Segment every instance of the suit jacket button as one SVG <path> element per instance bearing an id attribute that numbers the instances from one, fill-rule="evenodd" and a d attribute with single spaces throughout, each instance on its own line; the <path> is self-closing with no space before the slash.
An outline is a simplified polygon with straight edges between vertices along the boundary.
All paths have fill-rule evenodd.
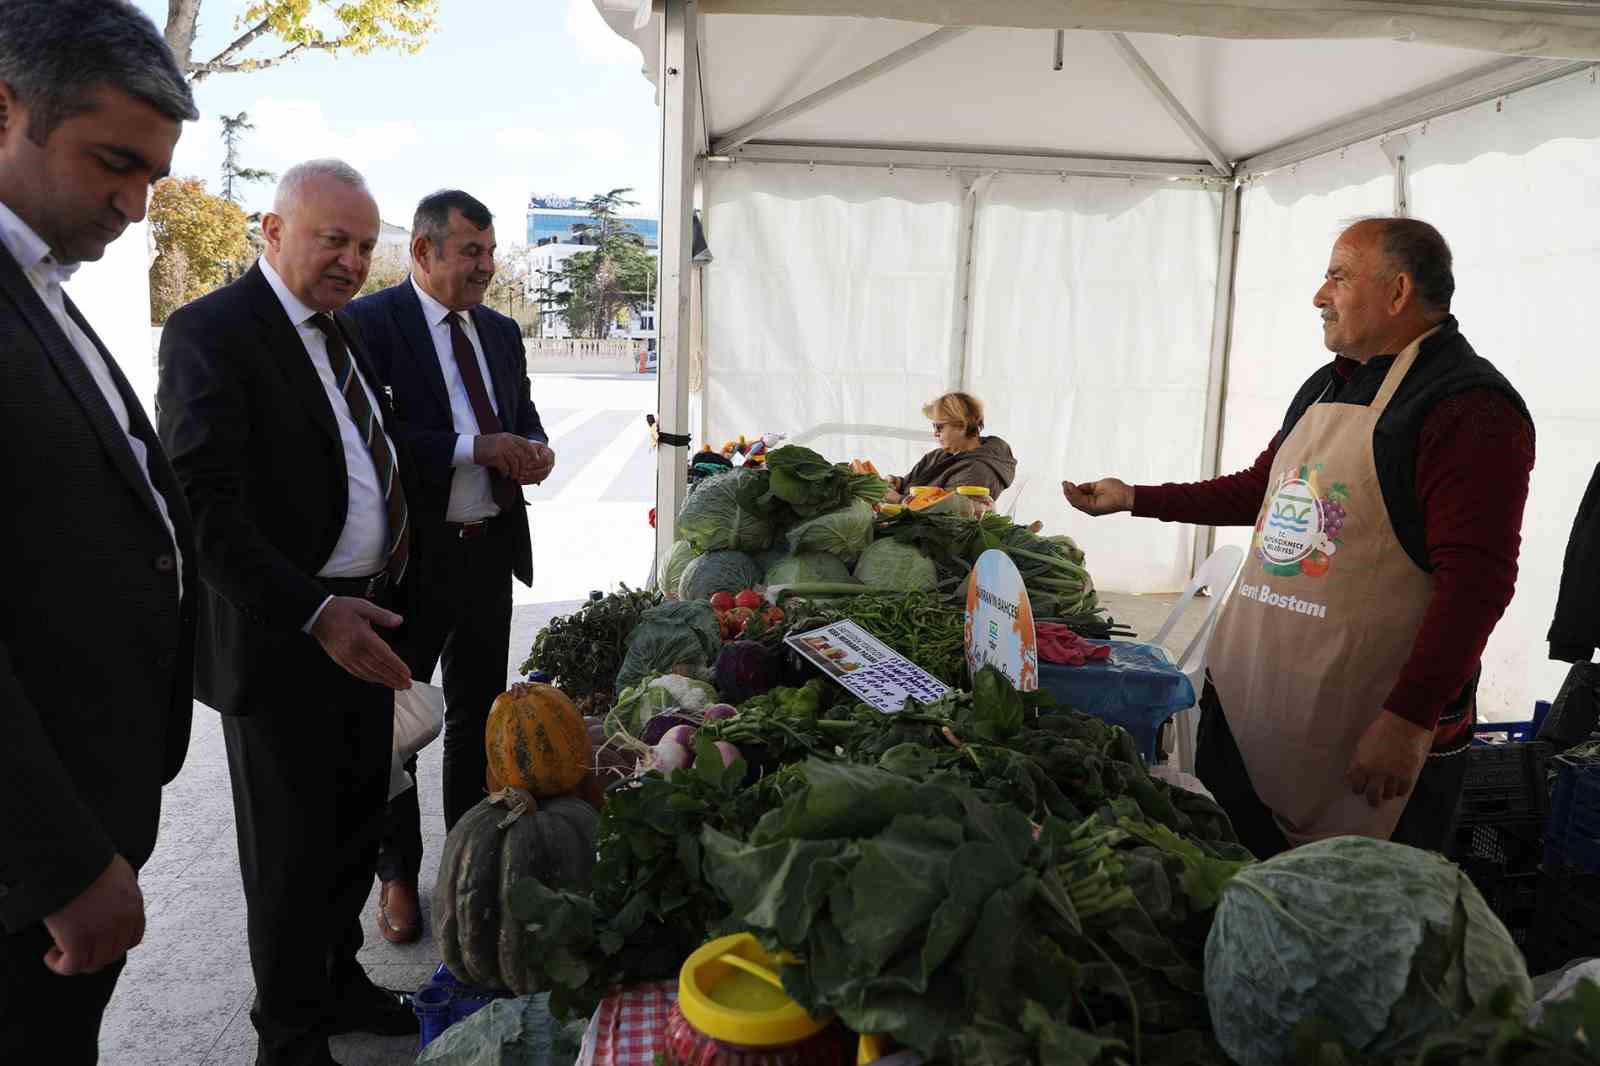
<path id="1" fill-rule="evenodd" d="M 172 573 L 176 567 L 176 561 L 172 554 L 161 554 L 155 559 L 154 564 L 156 570 L 161 573 Z"/>

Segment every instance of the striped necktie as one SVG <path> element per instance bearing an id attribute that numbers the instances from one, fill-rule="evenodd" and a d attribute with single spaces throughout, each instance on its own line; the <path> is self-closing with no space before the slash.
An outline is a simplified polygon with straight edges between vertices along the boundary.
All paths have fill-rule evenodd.
<path id="1" fill-rule="evenodd" d="M 409 554 L 409 530 L 408 511 L 402 486 L 399 481 L 396 459 L 381 424 L 356 371 L 353 360 L 332 316 L 326 313 L 318 313 L 310 320 L 324 336 L 332 372 L 352 418 L 371 456 L 384 497 L 389 533 L 385 548 L 387 562 L 385 568 L 392 582 L 398 583 L 404 574 Z"/>

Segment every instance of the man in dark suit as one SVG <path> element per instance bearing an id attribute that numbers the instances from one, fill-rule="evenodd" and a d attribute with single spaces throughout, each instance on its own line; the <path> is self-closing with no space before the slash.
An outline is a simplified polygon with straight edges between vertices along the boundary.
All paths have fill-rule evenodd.
<path id="1" fill-rule="evenodd" d="M 6 0 L 0 3 L 0 457 L 0 493 L 12 516 L 0 525 L 5 592 L 0 598 L 0 805 L 0 1063 L 94 1064 L 101 1018 L 129 950 L 144 937 L 144 908 L 136 872 L 155 847 L 162 785 L 175 776 L 188 749 L 196 553 L 185 499 L 139 402 L 116 362 L 62 288 L 78 263 L 100 259 L 107 245 L 145 214 L 149 183 L 165 174 L 184 121 L 197 118 L 190 92 L 154 26 L 130 6 L 105 0 Z"/>
<path id="2" fill-rule="evenodd" d="M 394 690 L 409 688 L 411 674 L 376 629 L 399 626 L 397 591 L 411 555 L 403 449 L 396 449 L 388 404 L 347 319 L 336 313 L 363 285 L 379 230 L 378 210 L 360 174 L 336 160 L 317 160 L 286 171 L 262 225 L 266 254 L 241 279 L 182 308 L 168 319 L 160 344 L 159 429 L 194 513 L 202 577 L 196 695 L 222 713 L 233 790 L 256 996 L 251 1015 L 258 1033 L 258 1066 L 328 1066 L 328 1035 L 353 1030 L 388 1033 L 415 1031 L 415 1015 L 368 979 L 355 958 L 362 941 L 359 917 L 371 885 L 391 762 Z"/>
<path id="3" fill-rule="evenodd" d="M 353 303 L 349 311 L 362 330 L 382 381 L 392 389 L 400 437 L 415 459 L 417 478 L 413 524 L 418 566 L 410 619 L 398 642 L 415 677 L 430 678 L 442 655 L 446 709 L 443 786 L 445 825 L 449 828 L 485 794 L 485 728 L 491 702 L 505 687 L 512 603 L 510 577 L 532 585 L 531 539 L 521 486 L 544 481 L 556 461 L 531 395 L 520 328 L 513 320 L 481 305 L 494 269 L 495 237 L 491 212 L 467 193 L 449 189 L 423 198 L 413 218 L 411 278 Z M 418 938 L 422 925 L 416 885 L 423 853 L 416 787 L 392 800 L 378 870 L 381 881 L 379 931 L 394 943 Z"/>

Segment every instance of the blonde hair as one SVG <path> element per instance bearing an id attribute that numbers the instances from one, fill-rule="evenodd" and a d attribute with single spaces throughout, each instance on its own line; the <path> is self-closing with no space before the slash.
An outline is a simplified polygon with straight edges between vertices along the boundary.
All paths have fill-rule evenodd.
<path id="1" fill-rule="evenodd" d="M 922 408 L 922 414 L 931 421 L 944 423 L 962 429 L 968 436 L 976 436 L 984 427 L 983 405 L 978 399 L 964 392 L 950 392 L 942 395 Z"/>

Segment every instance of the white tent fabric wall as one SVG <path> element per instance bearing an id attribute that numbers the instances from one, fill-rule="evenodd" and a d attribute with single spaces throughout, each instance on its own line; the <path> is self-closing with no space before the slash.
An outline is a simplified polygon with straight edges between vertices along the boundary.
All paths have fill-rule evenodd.
<path id="1" fill-rule="evenodd" d="M 1565 547 L 1577 506 L 1600 455 L 1600 361 L 1594 356 L 1600 323 L 1600 197 L 1595 196 L 1600 168 L 1600 88 L 1584 75 L 1511 97 L 1499 112 L 1492 104 L 1432 122 L 1425 135 L 1410 136 L 1411 197 L 1416 215 L 1437 224 L 1453 246 L 1458 287 L 1453 308 L 1478 353 L 1494 362 L 1521 392 L 1536 421 L 1537 458 L 1524 524 L 1517 594 L 1486 651 L 1482 703 L 1510 718 L 1527 718 L 1536 699 L 1552 699 L 1567 667 L 1547 661 L 1546 634 L 1552 619 Z"/>
<path id="2" fill-rule="evenodd" d="M 740 164 L 706 168 L 706 230 L 716 258 L 703 269 L 706 299 L 704 415 L 708 442 L 773 431 L 793 434 L 826 422 L 922 427 L 921 405 L 945 390 L 956 265 L 959 184 L 940 172 Z M 836 436 L 820 438 L 811 445 L 831 457 L 871 457 L 881 471 L 902 473 L 933 444 Z"/>
<path id="3" fill-rule="evenodd" d="M 1096 581 L 1105 587 L 1141 592 L 1180 589 L 1190 574 L 1192 527 L 1084 519 L 1065 504 L 1059 483 L 1114 473 L 1132 480 L 1192 480 L 1200 475 L 1222 193 L 1161 183 L 1001 174 L 986 185 L 978 205 L 967 386 L 987 404 L 988 431 L 1006 438 L 1019 459 L 1018 480 L 1027 479 L 1014 513 L 1021 520 L 1043 519 L 1050 531 L 1070 533 L 1088 553 Z"/>
<path id="4" fill-rule="evenodd" d="M 1525 519 L 1517 594 L 1486 649 L 1479 705 L 1486 719 L 1528 718 L 1535 700 L 1552 698 L 1566 667 L 1547 662 L 1544 639 L 1553 611 L 1565 545 L 1574 512 L 1600 453 L 1600 363 L 1589 357 L 1600 322 L 1594 287 L 1600 279 L 1600 202 L 1593 197 L 1594 175 L 1600 172 L 1600 93 L 1585 74 L 1432 122 L 1406 135 L 1410 214 L 1436 224 L 1453 246 L 1458 287 L 1454 306 L 1465 336 L 1509 377 L 1533 410 L 1538 434 L 1538 456 Z M 1268 176 L 1249 187 L 1244 198 L 1222 466 L 1225 472 L 1247 467 L 1271 439 L 1297 386 L 1326 358 L 1312 299 L 1340 224 L 1352 217 L 1393 210 L 1394 172 L 1380 147 L 1372 142 Z M 1218 530 L 1218 542 L 1248 545 L 1248 529 Z"/>

